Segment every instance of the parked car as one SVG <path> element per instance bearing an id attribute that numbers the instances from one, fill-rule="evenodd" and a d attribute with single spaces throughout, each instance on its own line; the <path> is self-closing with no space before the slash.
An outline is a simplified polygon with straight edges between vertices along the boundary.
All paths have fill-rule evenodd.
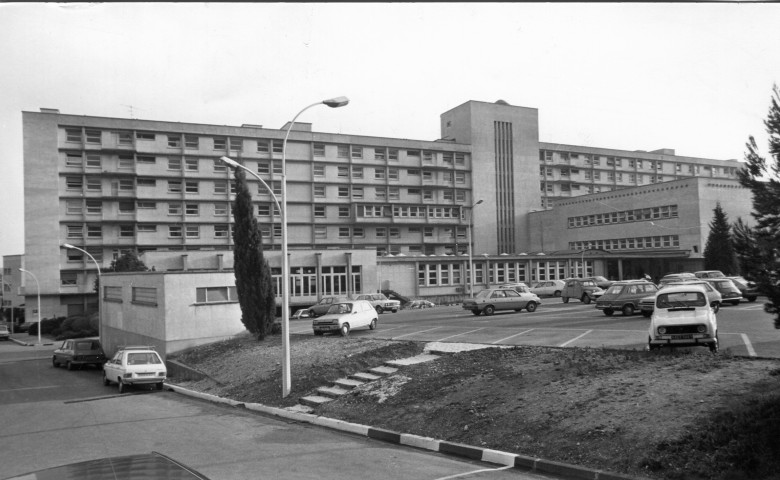
<path id="1" fill-rule="evenodd" d="M 678 285 L 670 286 L 658 292 L 654 309 L 649 328 L 648 349 L 653 350 L 658 349 L 664 346 L 707 346 L 713 353 L 718 351 L 718 333 L 716 316 L 708 301 L 704 288 L 697 284 L 685 283 Z"/>
<path id="2" fill-rule="evenodd" d="M 711 307 L 716 314 L 719 310 L 720 306 L 722 302 L 722 298 L 719 292 L 707 281 L 694 278 L 693 280 L 679 281 L 665 284 L 660 286 L 661 290 L 672 286 L 692 284 L 701 286 L 704 290 Z M 655 305 L 655 297 L 658 294 L 642 298 L 639 303 L 642 314 L 646 317 L 650 317 L 654 311 Z"/>
<path id="3" fill-rule="evenodd" d="M 710 283 L 721 295 L 722 299 L 722 303 L 729 303 L 733 305 L 738 305 L 742 297 L 742 293 L 736 286 L 732 280 L 724 277 L 725 278 L 707 278 L 706 281 Z"/>
<path id="4" fill-rule="evenodd" d="M 52 363 L 55 368 L 64 365 L 68 370 L 72 370 L 74 366 L 93 365 L 97 368 L 101 368 L 107 360 L 99 340 L 86 338 L 88 339 L 68 339 L 63 342 L 60 347 L 54 350 L 52 359 Z"/>
<path id="5" fill-rule="evenodd" d="M 529 292 L 518 293 L 514 288 L 498 288 L 491 288 L 482 290 L 473 298 L 468 298 L 463 301 L 462 308 L 470 311 L 475 315 L 479 315 L 483 313 L 487 316 L 493 315 L 496 311 L 503 310 L 514 310 L 519 312 L 524 308 L 530 312 L 534 312 L 541 301 L 537 295 Z"/>
<path id="6" fill-rule="evenodd" d="M 436 304 L 430 301 L 426 300 L 412 300 L 402 307 L 405 309 L 421 309 L 432 308 L 436 306 Z"/>
<path id="7" fill-rule="evenodd" d="M 308 308 L 310 317 L 315 317 L 321 316 L 327 313 L 330 307 L 334 304 L 342 302 L 350 301 L 349 297 L 341 296 L 333 296 L 329 297 L 324 297 L 316 304 Z"/>
<path id="8" fill-rule="evenodd" d="M 530 288 L 531 293 L 533 293 L 541 297 L 546 296 L 560 297 L 564 287 L 566 283 L 562 280 L 550 280 L 548 281 L 538 282 Z"/>
<path id="9" fill-rule="evenodd" d="M 726 277 L 733 281 L 736 287 L 741 291 L 742 297 L 751 302 L 755 302 L 759 294 L 757 286 L 754 282 L 747 280 L 743 277 L 739 276 L 734 276 L 730 277 Z"/>
<path id="10" fill-rule="evenodd" d="M 290 317 L 290 319 L 297 319 L 295 320 L 309 318 L 311 317 L 310 310 L 307 308 L 303 308 L 294 312 Z"/>
<path id="11" fill-rule="evenodd" d="M 619 281 L 610 286 L 602 296 L 597 300 L 595 308 L 603 311 L 605 315 L 612 316 L 615 311 L 621 311 L 624 316 L 629 316 L 641 310 L 639 303 L 641 299 L 650 295 L 655 295 L 659 288 L 653 283 L 645 280 L 629 280 L 627 281 Z"/>
<path id="12" fill-rule="evenodd" d="M 608 280 L 608 279 L 602 276 L 592 276 L 590 277 L 585 277 L 588 279 L 592 280 L 601 288 L 605 290 L 609 288 L 611 285 L 615 283 L 615 281 Z"/>
<path id="13" fill-rule="evenodd" d="M 6 340 L 6 341 L 10 340 L 10 332 L 7 326 L 5 325 L 0 325 L 0 340 Z"/>
<path id="14" fill-rule="evenodd" d="M 511 283 L 499 285 L 498 289 L 499 288 L 509 288 L 514 290 L 519 293 L 529 293 L 530 289 L 528 285 L 522 282 L 518 282 L 516 283 Z"/>
<path id="15" fill-rule="evenodd" d="M 697 278 L 693 273 L 687 272 L 681 272 L 683 273 L 668 274 L 661 278 L 659 282 L 659 287 L 664 285 L 670 283 L 688 280 L 696 280 Z"/>
<path id="16" fill-rule="evenodd" d="M 568 303 L 570 298 L 575 298 L 586 304 L 590 304 L 594 300 L 598 299 L 605 292 L 593 280 L 582 278 L 571 278 L 565 280 L 565 285 L 561 295 L 563 303 Z"/>
<path id="17" fill-rule="evenodd" d="M 397 300 L 391 300 L 381 293 L 373 293 L 371 294 L 362 294 L 355 297 L 356 300 L 365 300 L 371 303 L 376 312 L 380 314 L 386 311 L 391 311 L 396 314 L 401 307 L 401 302 Z"/>
<path id="18" fill-rule="evenodd" d="M 333 333 L 337 332 L 345 337 L 349 335 L 350 331 L 356 328 L 368 328 L 373 331 L 377 326 L 378 314 L 372 304 L 365 300 L 349 300 L 332 304 L 325 315 L 315 318 L 312 323 L 313 331 L 315 335 L 322 335 L 325 333 Z"/>
<path id="19" fill-rule="evenodd" d="M 113 383 L 117 383 L 120 394 L 125 392 L 129 386 L 134 385 L 154 384 L 157 390 L 161 390 L 167 375 L 167 370 L 164 363 L 158 353 L 151 346 L 126 346 L 119 349 L 110 360 L 103 365 L 103 384 L 107 386 Z"/>
<path id="20" fill-rule="evenodd" d="M 721 271 L 717 270 L 705 270 L 701 271 L 694 272 L 694 277 L 704 279 L 713 278 L 725 278 L 725 275 Z"/>

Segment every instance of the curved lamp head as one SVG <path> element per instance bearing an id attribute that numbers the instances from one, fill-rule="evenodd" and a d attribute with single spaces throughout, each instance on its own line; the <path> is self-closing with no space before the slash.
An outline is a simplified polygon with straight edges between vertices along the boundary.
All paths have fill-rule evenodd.
<path id="1" fill-rule="evenodd" d="M 349 98 L 342 96 L 336 97 L 331 99 L 323 100 L 322 103 L 332 108 L 336 108 L 344 106 L 349 103 Z"/>
<path id="2" fill-rule="evenodd" d="M 479 200 L 475 203 L 472 205 L 475 206 L 483 203 L 483 200 L 481 199 Z"/>
<path id="3" fill-rule="evenodd" d="M 73 245 L 66 243 L 61 246 L 68 249 L 74 249 L 75 247 Z"/>
<path id="4" fill-rule="evenodd" d="M 238 168 L 239 164 L 233 160 L 228 157 L 224 156 L 223 156 L 219 158 L 221 160 L 229 166 L 234 168 Z"/>

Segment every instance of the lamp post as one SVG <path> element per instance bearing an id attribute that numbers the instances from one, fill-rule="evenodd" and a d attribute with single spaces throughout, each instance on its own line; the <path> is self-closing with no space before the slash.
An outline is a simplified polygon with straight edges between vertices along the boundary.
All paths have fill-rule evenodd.
<path id="1" fill-rule="evenodd" d="M 586 270 L 584 262 L 584 256 L 585 252 L 591 250 L 591 244 L 589 243 L 585 249 L 583 249 L 581 256 L 581 265 L 582 271 L 580 277 L 581 278 L 585 278 Z"/>
<path id="2" fill-rule="evenodd" d="M 288 138 L 296 120 L 303 112 L 317 105 L 326 105 L 332 108 L 342 107 L 349 103 L 349 98 L 341 96 L 317 102 L 307 106 L 297 113 L 288 125 L 283 142 L 281 172 L 281 203 L 269 187 L 260 177 L 250 170 L 227 157 L 222 157 L 222 161 L 235 168 L 241 168 L 253 174 L 270 192 L 280 212 L 281 218 L 282 240 L 282 340 L 283 347 L 282 371 L 282 396 L 285 397 L 289 395 L 291 388 L 290 350 L 289 323 L 289 292 L 290 274 L 288 252 L 287 221 L 286 166 L 286 155 Z"/>
<path id="3" fill-rule="evenodd" d="M 473 299 L 474 275 L 473 267 L 472 248 L 472 227 L 473 211 L 474 207 L 475 207 L 484 201 L 480 199 L 471 206 L 469 213 L 468 236 L 469 270 L 470 296 Z"/>
<path id="4" fill-rule="evenodd" d="M 67 243 L 61 245 L 67 249 L 74 249 L 79 251 L 87 255 L 94 263 L 96 265 L 98 278 L 97 279 L 98 289 L 97 293 L 98 315 L 98 335 L 102 344 L 104 343 L 101 334 L 102 330 L 101 325 L 102 320 L 101 309 L 102 311 L 101 302 L 101 291 L 102 287 L 101 280 L 101 272 L 99 263 L 96 260 L 90 253 L 83 249 Z"/>
<path id="5" fill-rule="evenodd" d="M 19 268 L 19 271 L 26 273 L 32 276 L 36 283 L 37 289 L 37 301 L 38 323 L 38 328 L 37 326 L 38 334 L 38 345 L 42 345 L 41 336 L 41 316 L 40 293 L 40 287 L 37 279 L 35 275 L 31 272 L 22 268 Z"/>

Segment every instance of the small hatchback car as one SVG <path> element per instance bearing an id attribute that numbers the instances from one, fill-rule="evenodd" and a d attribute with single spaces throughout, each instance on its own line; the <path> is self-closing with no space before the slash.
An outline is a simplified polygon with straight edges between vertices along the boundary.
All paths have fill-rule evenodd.
<path id="1" fill-rule="evenodd" d="M 716 315 L 710 306 L 705 292 L 702 286 L 687 284 L 666 287 L 657 293 L 654 311 L 652 315 L 649 329 L 648 348 L 652 350 L 658 349 L 663 346 L 708 346 L 713 353 L 718 351 L 718 332 Z"/>
<path id="2" fill-rule="evenodd" d="M 368 328 L 373 331 L 377 326 L 378 314 L 372 304 L 364 300 L 349 300 L 333 304 L 325 315 L 315 318 L 312 322 L 313 331 L 315 335 L 322 335 L 325 333 L 339 333 L 344 337 L 348 336 L 351 330 L 357 328 Z"/>
<path id="3" fill-rule="evenodd" d="M 401 302 L 397 300 L 391 300 L 381 293 L 373 293 L 371 294 L 362 294 L 355 297 L 356 300 L 365 300 L 372 304 L 375 310 L 380 314 L 386 311 L 392 311 L 392 313 L 396 313 L 401 307 Z"/>
<path id="4" fill-rule="evenodd" d="M 722 299 L 722 303 L 729 303 L 733 305 L 738 305 L 742 297 L 742 293 L 732 280 L 727 278 L 708 278 L 707 280 L 721 295 Z"/>
<path id="5" fill-rule="evenodd" d="M 154 384 L 157 390 L 162 390 L 167 374 L 167 370 L 164 363 L 158 353 L 151 346 L 122 346 L 109 361 L 103 365 L 103 384 L 107 386 L 113 382 L 118 384 L 119 393 L 124 393 L 129 385 Z"/>
<path id="6" fill-rule="evenodd" d="M 518 293 L 514 288 L 489 288 L 481 291 L 473 298 L 468 298 L 463 301 L 462 308 L 470 311 L 475 315 L 479 315 L 483 313 L 487 316 L 493 315 L 497 310 L 514 310 L 519 312 L 524 308 L 530 312 L 534 312 L 541 301 L 537 295 L 529 292 Z"/>
<path id="7" fill-rule="evenodd" d="M 101 368 L 106 361 L 106 357 L 104 353 L 99 340 L 95 339 L 85 339 L 70 339 L 63 341 L 62 345 L 53 352 L 52 363 L 54 367 L 58 367 L 63 364 L 68 370 L 72 370 L 74 366 L 93 365 L 97 368 Z"/>
<path id="8" fill-rule="evenodd" d="M 572 298 L 577 299 L 586 304 L 590 304 L 592 300 L 598 299 L 605 292 L 593 280 L 580 278 L 571 278 L 565 280 L 565 285 L 561 295 L 563 303 L 568 303 L 569 299 Z"/>
<path id="9" fill-rule="evenodd" d="M 650 295 L 655 295 L 659 288 L 654 284 L 645 280 L 630 280 L 614 282 L 596 302 L 596 309 L 602 310 L 606 316 L 612 316 L 615 311 L 621 311 L 624 316 L 629 316 L 640 310 L 640 300 Z"/>

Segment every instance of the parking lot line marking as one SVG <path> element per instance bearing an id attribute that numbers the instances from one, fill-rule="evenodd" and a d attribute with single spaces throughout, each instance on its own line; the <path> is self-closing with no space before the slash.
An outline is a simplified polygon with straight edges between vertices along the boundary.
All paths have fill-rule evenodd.
<path id="1" fill-rule="evenodd" d="M 532 331 L 536 329 L 532 328 L 511 336 L 503 338 L 499 340 L 492 342 L 492 344 L 496 344 L 524 334 Z"/>
<path id="2" fill-rule="evenodd" d="M 0 392 L 8 392 L 19 391 L 30 390 L 45 389 L 58 388 L 61 386 L 54 385 L 52 386 L 48 386 L 28 387 L 12 389 L 4 389 L 0 390 Z"/>
<path id="3" fill-rule="evenodd" d="M 559 347 L 564 347 L 573 342 L 587 335 L 593 331 L 594 330 L 588 330 L 582 334 L 564 343 L 559 345 Z"/>
<path id="4" fill-rule="evenodd" d="M 445 337 L 438 340 L 435 340 L 440 342 L 448 339 L 467 334 L 479 331 L 479 330 L 483 330 L 485 328 L 480 328 L 473 330 Z"/>
<path id="5" fill-rule="evenodd" d="M 448 476 L 440 477 L 434 480 L 448 480 L 465 476 L 470 476 L 478 473 L 491 472 L 505 470 L 515 468 L 513 464 L 508 466 L 506 466 L 495 468 L 491 468 L 476 470 Z"/>
<path id="6" fill-rule="evenodd" d="M 757 356 L 755 351 L 747 335 L 745 334 L 741 334 L 742 339 L 746 346 L 749 356 L 753 357 Z"/>
<path id="7" fill-rule="evenodd" d="M 400 338 L 430 331 L 442 328 L 444 327 L 435 327 L 433 328 L 414 332 L 398 336 L 399 337 L 392 337 L 391 340 L 395 340 L 399 338 Z"/>

